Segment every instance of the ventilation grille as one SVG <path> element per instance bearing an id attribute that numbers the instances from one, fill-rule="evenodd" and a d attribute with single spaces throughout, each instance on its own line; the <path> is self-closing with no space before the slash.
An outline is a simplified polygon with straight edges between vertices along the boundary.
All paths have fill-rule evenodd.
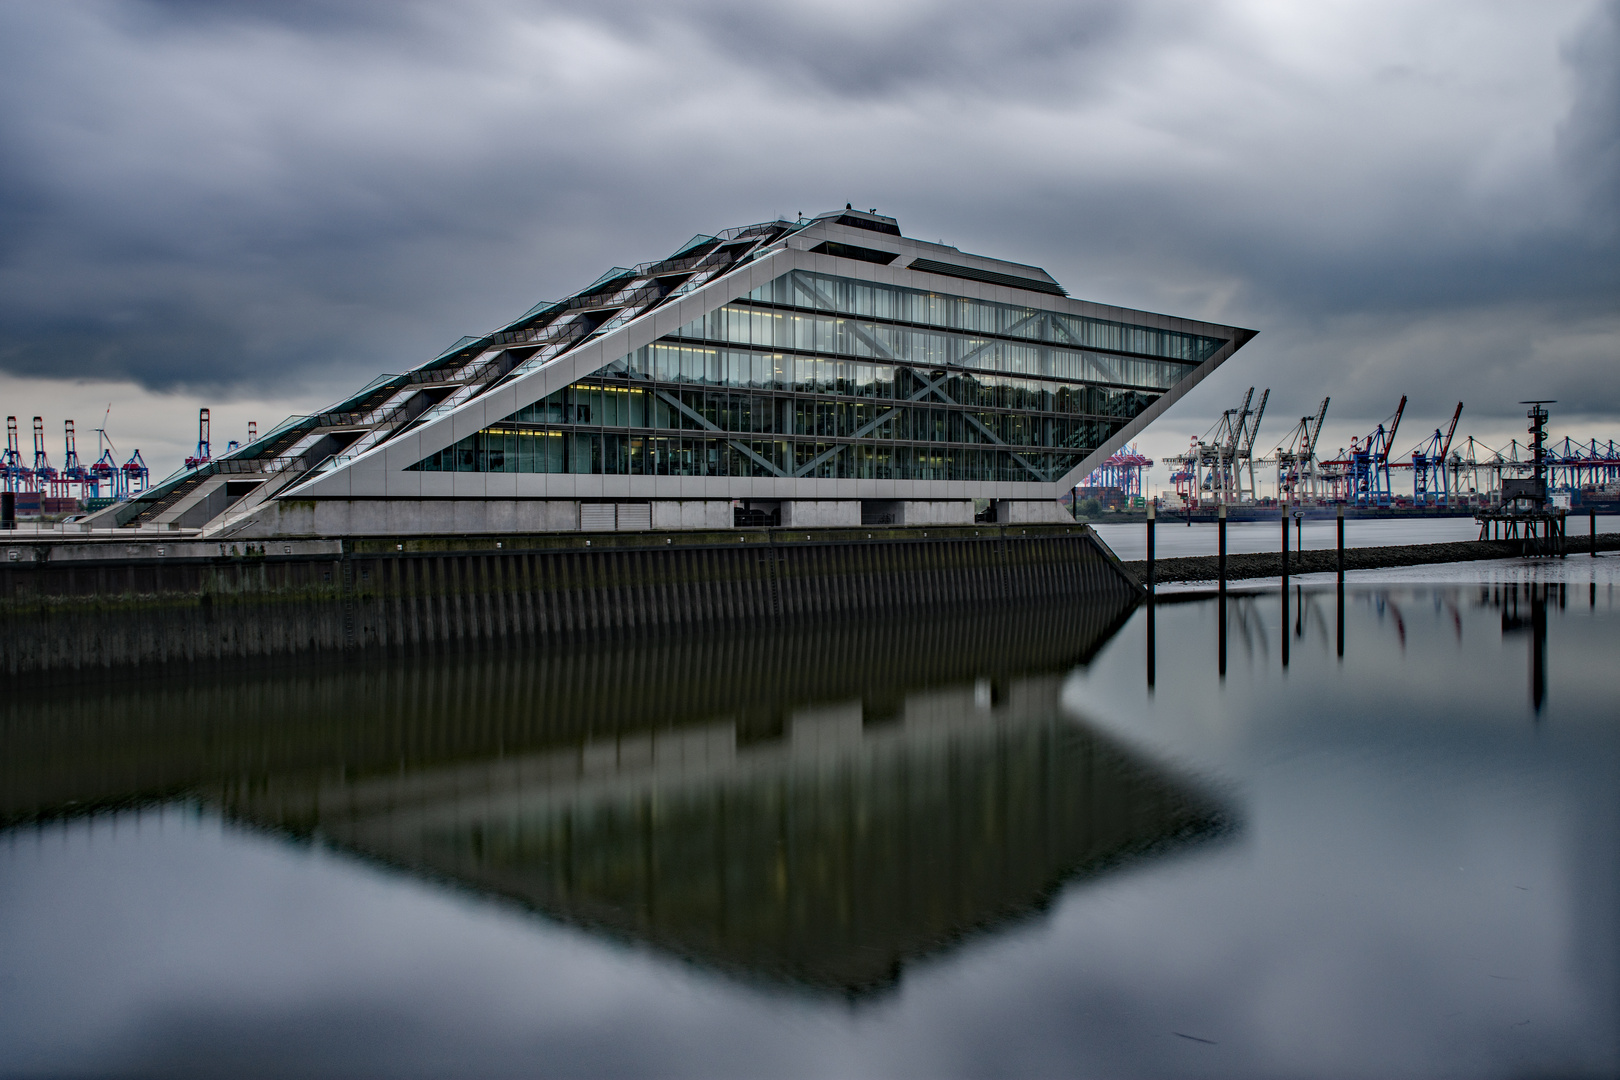
<path id="1" fill-rule="evenodd" d="M 580 503 L 580 531 L 645 531 L 651 529 L 651 505 L 647 503 Z"/>

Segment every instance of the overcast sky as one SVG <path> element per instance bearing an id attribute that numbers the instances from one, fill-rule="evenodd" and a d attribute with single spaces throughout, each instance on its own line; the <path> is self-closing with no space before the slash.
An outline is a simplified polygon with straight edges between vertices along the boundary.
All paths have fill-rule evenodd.
<path id="1" fill-rule="evenodd" d="M 1073 0 L 1011 4 L 877 0 L 818 3 L 461 0 L 454 4 L 113 0 L 49 3 L 0 0 L 0 392 L 6 413 L 45 415 L 57 457 L 62 417 L 93 429 L 107 404 L 121 455 L 139 445 L 158 474 L 178 464 L 200 404 L 214 407 L 217 443 L 326 403 L 375 376 L 420 364 L 462 334 L 484 332 L 604 271 L 666 254 L 693 234 L 852 203 L 897 216 L 907 234 L 1045 267 L 1077 297 L 1251 326 L 1261 337 L 1151 428 L 1144 447 L 1157 455 L 1183 447 L 1254 384 L 1274 390 L 1260 442 L 1267 449 L 1330 393 L 1329 444 L 1364 433 L 1410 395 L 1401 450 L 1467 402 L 1461 430 L 1498 443 L 1523 430 L 1521 398 L 1553 397 L 1559 434 L 1620 436 L 1620 2 Z"/>

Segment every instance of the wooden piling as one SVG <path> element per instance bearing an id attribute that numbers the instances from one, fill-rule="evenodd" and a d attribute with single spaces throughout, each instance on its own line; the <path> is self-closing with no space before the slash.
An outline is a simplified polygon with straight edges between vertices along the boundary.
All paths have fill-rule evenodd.
<path id="1" fill-rule="evenodd" d="M 1339 504 L 1337 508 L 1337 581 L 1342 585 L 1345 574 L 1345 517 L 1343 504 Z"/>

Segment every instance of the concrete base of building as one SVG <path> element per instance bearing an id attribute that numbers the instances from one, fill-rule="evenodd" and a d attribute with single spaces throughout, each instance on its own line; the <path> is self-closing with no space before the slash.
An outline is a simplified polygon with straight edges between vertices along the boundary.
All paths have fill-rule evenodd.
<path id="1" fill-rule="evenodd" d="M 309 500 L 285 499 L 264 504 L 244 516 L 215 523 L 203 532 L 206 538 L 239 539 L 397 535 L 405 536 L 569 532 L 581 530 L 581 502 L 566 500 L 523 500 L 331 499 Z M 605 531 L 616 530 L 616 504 L 586 504 L 607 506 L 612 522 Z M 651 528 L 649 521 L 640 528 Z"/>
<path id="2" fill-rule="evenodd" d="M 999 524 L 1073 524 L 1076 518 L 1056 500 L 997 500 L 993 505 L 995 522 Z"/>
<path id="3" fill-rule="evenodd" d="M 780 526 L 797 528 L 834 527 L 848 527 L 861 525 L 861 503 L 853 500 L 785 500 L 779 503 Z"/>
<path id="4" fill-rule="evenodd" d="M 280 499 L 260 505 L 240 517 L 222 520 L 205 530 L 206 537 L 225 539 L 366 536 L 492 535 L 506 533 L 615 532 L 730 529 L 739 525 L 802 528 L 843 528 L 863 525 L 897 527 L 971 525 L 975 520 L 972 500 L 750 500 L 741 504 L 728 500 L 644 500 L 628 502 L 521 499 L 455 500 L 413 499 Z M 1055 501 L 997 501 L 994 505 L 997 524 L 1073 524 L 1073 518 Z"/>
<path id="5" fill-rule="evenodd" d="M 970 500 L 868 500 L 861 503 L 860 524 L 886 526 L 962 525 L 971 525 L 974 520 L 974 503 Z"/>
<path id="6" fill-rule="evenodd" d="M 728 500 L 659 500 L 628 502 L 560 500 L 491 500 L 326 499 L 318 500 L 281 500 L 263 505 L 243 517 L 223 522 L 208 530 L 206 535 L 223 539 L 253 539 L 274 537 L 476 535 L 519 533 L 728 529 L 734 527 L 733 503 Z"/>

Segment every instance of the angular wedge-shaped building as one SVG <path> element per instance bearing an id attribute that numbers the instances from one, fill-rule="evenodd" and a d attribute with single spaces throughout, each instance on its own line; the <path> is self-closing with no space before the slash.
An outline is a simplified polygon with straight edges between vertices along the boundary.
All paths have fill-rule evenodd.
<path id="1" fill-rule="evenodd" d="M 696 237 L 667 258 L 628 269 L 617 266 L 572 297 L 538 306 L 494 333 L 467 339 L 405 375 L 385 376 L 324 413 L 293 419 L 238 452 L 157 486 L 142 499 L 111 511 L 118 523 L 198 527 L 217 537 L 389 535 L 792 525 L 969 523 L 978 499 L 999 522 L 1071 520 L 1057 499 L 1253 336 L 1253 331 L 1076 300 L 1043 270 L 905 237 L 894 218 L 848 209 L 797 221 L 773 221 Z"/>

